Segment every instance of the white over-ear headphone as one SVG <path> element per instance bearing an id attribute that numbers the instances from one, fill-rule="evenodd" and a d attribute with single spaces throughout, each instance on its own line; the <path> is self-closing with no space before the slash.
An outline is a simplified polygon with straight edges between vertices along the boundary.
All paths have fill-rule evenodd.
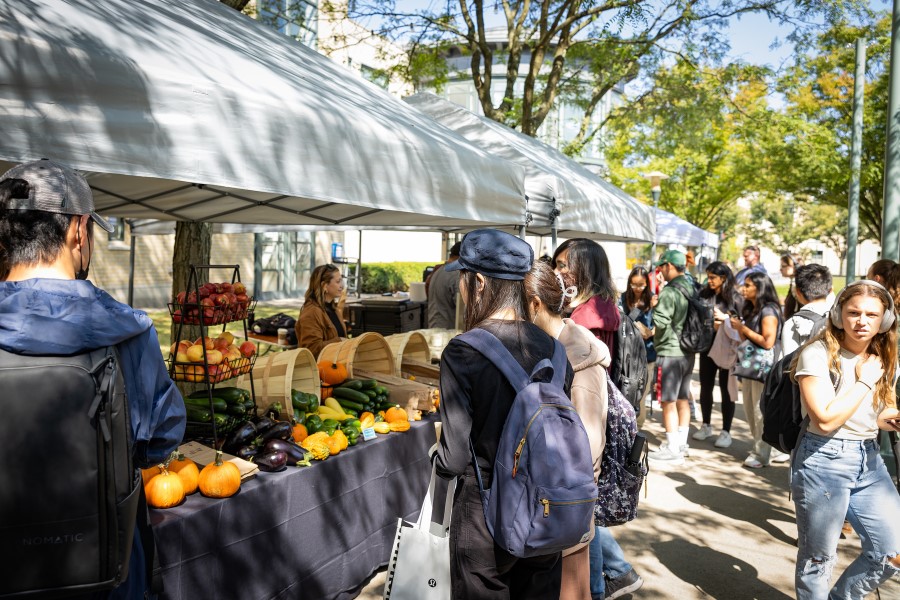
<path id="1" fill-rule="evenodd" d="M 878 282 L 870 280 L 859 280 L 848 285 L 839 293 L 830 311 L 830 319 L 833 326 L 837 329 L 843 330 L 841 314 L 841 300 L 851 288 L 862 285 L 867 285 L 884 291 L 888 299 L 888 305 L 883 316 L 878 333 L 885 333 L 890 330 L 896 319 L 893 298 L 886 288 Z"/>

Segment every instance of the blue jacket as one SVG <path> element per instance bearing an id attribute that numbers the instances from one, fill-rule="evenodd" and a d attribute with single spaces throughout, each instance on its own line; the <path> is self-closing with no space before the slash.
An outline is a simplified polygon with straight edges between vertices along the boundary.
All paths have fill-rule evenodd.
<path id="1" fill-rule="evenodd" d="M 157 334 L 150 318 L 144 313 L 117 301 L 88 281 L 43 279 L 33 279 L 19 282 L 0 282 L 0 348 L 22 355 L 68 355 L 113 345 L 117 347 L 120 355 L 130 412 L 134 443 L 134 459 L 136 466 L 145 467 L 162 462 L 181 442 L 185 428 L 185 407 L 180 393 L 169 376 L 160 349 Z M 137 530 L 127 581 L 112 592 L 111 597 L 142 598 L 146 582 L 143 566 L 143 552 Z"/>

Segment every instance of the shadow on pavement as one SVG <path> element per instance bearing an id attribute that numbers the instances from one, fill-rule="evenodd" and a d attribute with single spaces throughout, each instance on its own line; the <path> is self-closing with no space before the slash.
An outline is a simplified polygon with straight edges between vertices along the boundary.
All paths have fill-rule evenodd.
<path id="1" fill-rule="evenodd" d="M 752 565 L 727 554 L 680 539 L 673 539 L 668 541 L 654 542 L 651 546 L 659 560 L 663 564 L 678 578 L 691 585 L 707 597 L 723 600 L 790 600 L 791 597 L 760 580 L 759 573 Z M 688 555 L 691 560 L 684 560 Z"/>

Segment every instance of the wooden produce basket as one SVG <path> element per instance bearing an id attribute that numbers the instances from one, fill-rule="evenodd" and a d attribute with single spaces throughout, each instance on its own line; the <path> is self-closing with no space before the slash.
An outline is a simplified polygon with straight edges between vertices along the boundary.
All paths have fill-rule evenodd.
<path id="1" fill-rule="evenodd" d="M 406 409 L 412 419 L 413 411 L 434 412 L 440 396 L 439 388 L 434 386 L 381 373 L 361 371 L 357 371 L 357 376 L 366 379 L 375 379 L 382 385 L 388 388 L 390 401 Z"/>
<path id="2" fill-rule="evenodd" d="M 256 397 L 256 403 L 260 414 L 265 414 L 274 403 L 282 406 L 281 417 L 288 421 L 293 415 L 290 393 L 292 389 L 320 396 L 320 380 L 315 358 L 307 348 L 299 348 L 294 350 L 272 353 L 258 358 L 251 373 Z M 250 390 L 250 381 L 247 375 L 243 375 L 237 382 L 236 386 Z"/>
<path id="3" fill-rule="evenodd" d="M 392 335 L 385 337 L 391 350 L 394 360 L 395 374 L 399 376 L 403 371 L 403 364 L 408 361 L 416 361 L 420 363 L 430 364 L 431 360 L 431 354 L 427 338 L 418 331 L 412 331 L 404 333 Z"/>
<path id="4" fill-rule="evenodd" d="M 461 330 L 453 329 L 432 328 L 418 330 L 417 333 L 421 334 L 426 339 L 429 346 L 430 354 L 430 360 L 439 360 L 443 350 L 452 338 L 461 333 Z"/>
<path id="5" fill-rule="evenodd" d="M 348 377 L 356 377 L 355 373 L 360 370 L 370 372 L 396 376 L 400 373 L 395 367 L 394 359 L 389 344 L 382 335 L 376 332 L 366 332 L 357 337 L 334 343 L 324 347 L 320 352 L 317 362 L 329 361 L 344 364 L 347 370 Z"/>

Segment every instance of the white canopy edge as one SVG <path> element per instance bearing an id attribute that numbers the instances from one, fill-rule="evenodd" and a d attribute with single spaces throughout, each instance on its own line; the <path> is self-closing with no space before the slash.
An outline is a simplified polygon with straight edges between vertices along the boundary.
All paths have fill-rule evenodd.
<path id="1" fill-rule="evenodd" d="M 121 217 L 260 224 L 352 225 L 450 227 L 524 224 L 524 169 L 487 153 L 329 59 L 213 0 L 157 0 L 151 3 L 128 0 L 6 0 L 0 8 L 0 168 L 46 156 L 87 172 L 99 212 Z"/>
<path id="2" fill-rule="evenodd" d="M 656 209 L 657 245 L 678 244 L 686 246 L 705 246 L 718 249 L 719 239 L 717 234 L 700 228 L 677 216 L 661 209 Z"/>

